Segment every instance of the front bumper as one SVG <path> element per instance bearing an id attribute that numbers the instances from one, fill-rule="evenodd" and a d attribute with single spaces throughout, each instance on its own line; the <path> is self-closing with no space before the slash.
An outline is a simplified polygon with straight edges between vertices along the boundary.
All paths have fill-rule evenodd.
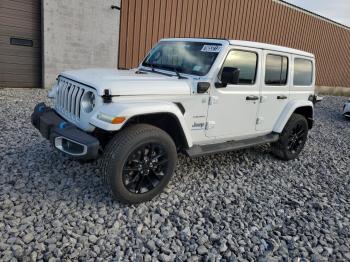
<path id="1" fill-rule="evenodd" d="M 349 102 L 346 103 L 343 107 L 343 115 L 348 118 L 350 118 L 350 99 Z"/>
<path id="2" fill-rule="evenodd" d="M 72 158 L 86 160 L 95 159 L 98 157 L 100 145 L 98 139 L 77 128 L 77 127 L 67 122 L 56 113 L 52 108 L 48 107 L 43 103 L 39 103 L 35 108 L 33 114 L 32 112 L 31 121 L 35 128 L 39 130 L 43 137 L 51 141 L 54 147 L 59 150 L 68 155 Z"/>

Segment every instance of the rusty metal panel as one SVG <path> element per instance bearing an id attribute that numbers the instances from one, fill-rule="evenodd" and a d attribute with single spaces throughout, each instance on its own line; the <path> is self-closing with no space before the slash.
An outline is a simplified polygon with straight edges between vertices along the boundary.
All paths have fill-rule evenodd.
<path id="1" fill-rule="evenodd" d="M 224 36 L 227 38 L 231 38 L 231 34 L 232 20 L 232 13 L 234 13 L 233 7 L 234 1 L 230 0 L 228 0 L 227 3 L 226 17 L 226 23 L 224 32 Z"/>
<path id="2" fill-rule="evenodd" d="M 250 24 L 248 37 L 247 37 L 249 41 L 254 41 L 254 36 L 256 33 L 256 25 L 258 18 L 257 20 L 259 4 L 258 5 L 257 1 L 252 1 L 251 12 L 252 12 L 251 19 L 251 24 Z"/>
<path id="3" fill-rule="evenodd" d="M 158 36 L 156 40 L 157 41 L 158 41 L 158 37 L 161 38 L 164 38 L 165 22 L 166 18 L 165 15 L 166 11 L 166 7 L 167 1 L 165 0 L 161 0 L 160 3 L 159 17 L 159 21 Z"/>
<path id="4" fill-rule="evenodd" d="M 207 1 L 208 0 L 201 0 L 200 2 L 199 0 L 198 11 L 201 14 L 197 16 L 196 31 L 198 31 L 197 36 L 200 37 L 204 37 L 205 35 L 204 30 L 206 17 Z"/>
<path id="5" fill-rule="evenodd" d="M 181 32 L 181 20 L 183 16 L 182 10 L 183 2 L 185 0 L 178 0 L 177 6 L 176 13 L 175 21 L 172 22 L 175 24 L 175 37 L 179 37 Z"/>
<path id="6" fill-rule="evenodd" d="M 194 15 L 194 13 L 192 13 L 193 4 L 193 0 L 187 0 L 187 12 L 185 25 L 184 30 L 184 36 L 186 36 L 186 37 L 190 35 L 190 33 L 192 25 L 192 18 Z"/>
<path id="7" fill-rule="evenodd" d="M 138 56 L 139 60 L 141 60 L 144 56 L 147 51 L 146 48 L 146 44 L 147 36 L 149 29 L 147 26 L 148 10 L 148 0 L 142 0 L 141 11 L 142 9 L 140 21 L 139 45 L 139 49 Z"/>
<path id="8" fill-rule="evenodd" d="M 120 25 L 119 42 L 119 46 L 118 63 L 120 68 L 126 68 L 126 40 L 127 36 L 128 20 L 127 22 L 128 16 L 128 0 L 122 0 L 121 3 L 121 10 Z"/>
<path id="9" fill-rule="evenodd" d="M 198 25 L 198 21 L 201 15 L 201 8 L 199 8 L 199 2 L 202 2 L 198 0 L 193 0 L 193 4 L 192 9 L 193 10 L 191 20 L 191 26 L 190 30 L 189 35 L 193 37 L 198 37 L 198 33 L 197 29 Z"/>
<path id="10" fill-rule="evenodd" d="M 211 10 L 212 14 L 210 16 L 210 20 L 209 27 L 210 25 L 209 37 L 216 37 L 216 33 L 217 27 L 216 28 L 215 24 L 217 21 L 218 14 L 219 8 L 218 9 L 219 1 L 221 0 L 212 0 L 212 6 Z"/>
<path id="11" fill-rule="evenodd" d="M 127 33 L 126 44 L 128 46 L 133 47 L 133 40 L 135 25 L 135 21 L 134 16 L 132 16 L 128 15 L 128 21 L 127 19 L 128 27 Z M 126 67 L 129 68 L 133 66 L 132 63 L 133 48 L 127 48 L 126 53 Z M 137 0 L 129 0 L 129 4 L 128 9 L 129 14 L 134 13 L 136 4 L 135 1 Z M 138 33 L 140 32 L 136 32 L 134 33 Z"/>
<path id="12" fill-rule="evenodd" d="M 122 0 L 121 8 L 119 58 L 119 67 L 130 68 L 136 66 L 149 49 L 162 37 L 216 37 L 264 42 L 300 49 L 314 53 L 317 60 L 317 85 L 334 85 L 350 86 L 350 52 L 349 48 L 350 34 L 350 29 L 346 28 L 305 12 L 271 0 L 141 0 Z"/>
<path id="13" fill-rule="evenodd" d="M 248 40 L 248 36 L 250 24 L 251 18 L 251 5 L 252 1 L 245 1 L 244 12 L 242 23 L 242 28 L 243 32 L 242 39 L 244 40 Z"/>
<path id="14" fill-rule="evenodd" d="M 170 14 L 167 14 L 167 17 L 169 17 L 170 24 L 169 33 L 169 37 L 175 37 L 175 26 L 177 22 L 177 9 L 178 1 L 176 0 L 168 0 L 169 3 L 170 1 L 171 11 L 170 9 Z"/>
<path id="15" fill-rule="evenodd" d="M 132 51 L 132 59 L 131 66 L 136 65 L 139 63 L 139 54 L 141 53 L 139 49 L 140 45 L 140 40 L 141 26 L 141 9 L 142 5 L 137 2 L 136 1 L 134 9 L 135 7 L 134 25 L 134 29 L 135 33 L 133 34 Z M 140 33 L 136 33 L 136 32 L 140 32 Z"/>
<path id="16" fill-rule="evenodd" d="M 267 1 L 263 1 L 263 7 L 264 11 L 263 12 L 263 16 L 262 25 L 260 29 L 261 31 L 260 40 L 258 41 L 263 42 L 267 42 L 267 36 L 266 38 L 268 31 L 268 18 L 270 14 L 268 9 L 269 5 L 269 2 Z"/>
<path id="17" fill-rule="evenodd" d="M 213 1 L 211 0 L 207 0 L 207 4 L 206 13 L 205 18 L 206 16 L 205 22 L 204 33 L 203 37 L 204 37 L 208 36 L 209 38 L 210 33 L 209 35 L 210 30 L 209 25 L 210 25 L 209 21 L 210 22 L 211 13 Z"/>

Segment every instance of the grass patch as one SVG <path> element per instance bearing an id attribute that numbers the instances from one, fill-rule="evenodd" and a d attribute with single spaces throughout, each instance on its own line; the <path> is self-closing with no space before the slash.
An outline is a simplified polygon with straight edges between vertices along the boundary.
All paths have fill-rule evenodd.
<path id="1" fill-rule="evenodd" d="M 316 89 L 317 92 L 322 95 L 340 96 L 343 96 L 350 97 L 350 88 L 342 87 L 335 87 L 321 86 L 317 86 Z"/>

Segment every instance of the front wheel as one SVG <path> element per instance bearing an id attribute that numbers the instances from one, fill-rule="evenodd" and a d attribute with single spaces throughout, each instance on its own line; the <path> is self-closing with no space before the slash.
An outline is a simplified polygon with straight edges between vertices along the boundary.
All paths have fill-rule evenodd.
<path id="1" fill-rule="evenodd" d="M 281 134 L 279 139 L 276 143 L 272 144 L 272 153 L 277 157 L 283 160 L 291 160 L 297 158 L 300 153 L 304 147 L 307 139 L 308 129 L 308 125 L 307 121 L 303 115 L 297 114 L 293 114 L 288 121 Z"/>
<path id="2" fill-rule="evenodd" d="M 164 131 L 154 126 L 143 124 L 139 124 L 125 128 L 120 132 L 110 141 L 105 150 L 102 162 L 102 169 L 104 180 L 115 198 L 121 202 L 130 204 L 134 204 L 150 200 L 161 192 L 171 179 L 177 162 L 177 154 L 176 147 L 171 137 Z"/>

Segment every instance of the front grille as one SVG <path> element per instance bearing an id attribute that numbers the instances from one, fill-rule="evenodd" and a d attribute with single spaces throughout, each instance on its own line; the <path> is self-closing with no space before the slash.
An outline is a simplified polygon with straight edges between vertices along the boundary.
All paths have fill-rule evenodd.
<path id="1" fill-rule="evenodd" d="M 83 96 L 86 91 L 84 87 L 80 84 L 70 80 L 64 78 L 60 78 L 59 87 L 56 95 L 55 104 L 55 109 L 59 111 L 66 116 L 75 120 L 80 120 L 80 108 L 81 100 Z"/>

